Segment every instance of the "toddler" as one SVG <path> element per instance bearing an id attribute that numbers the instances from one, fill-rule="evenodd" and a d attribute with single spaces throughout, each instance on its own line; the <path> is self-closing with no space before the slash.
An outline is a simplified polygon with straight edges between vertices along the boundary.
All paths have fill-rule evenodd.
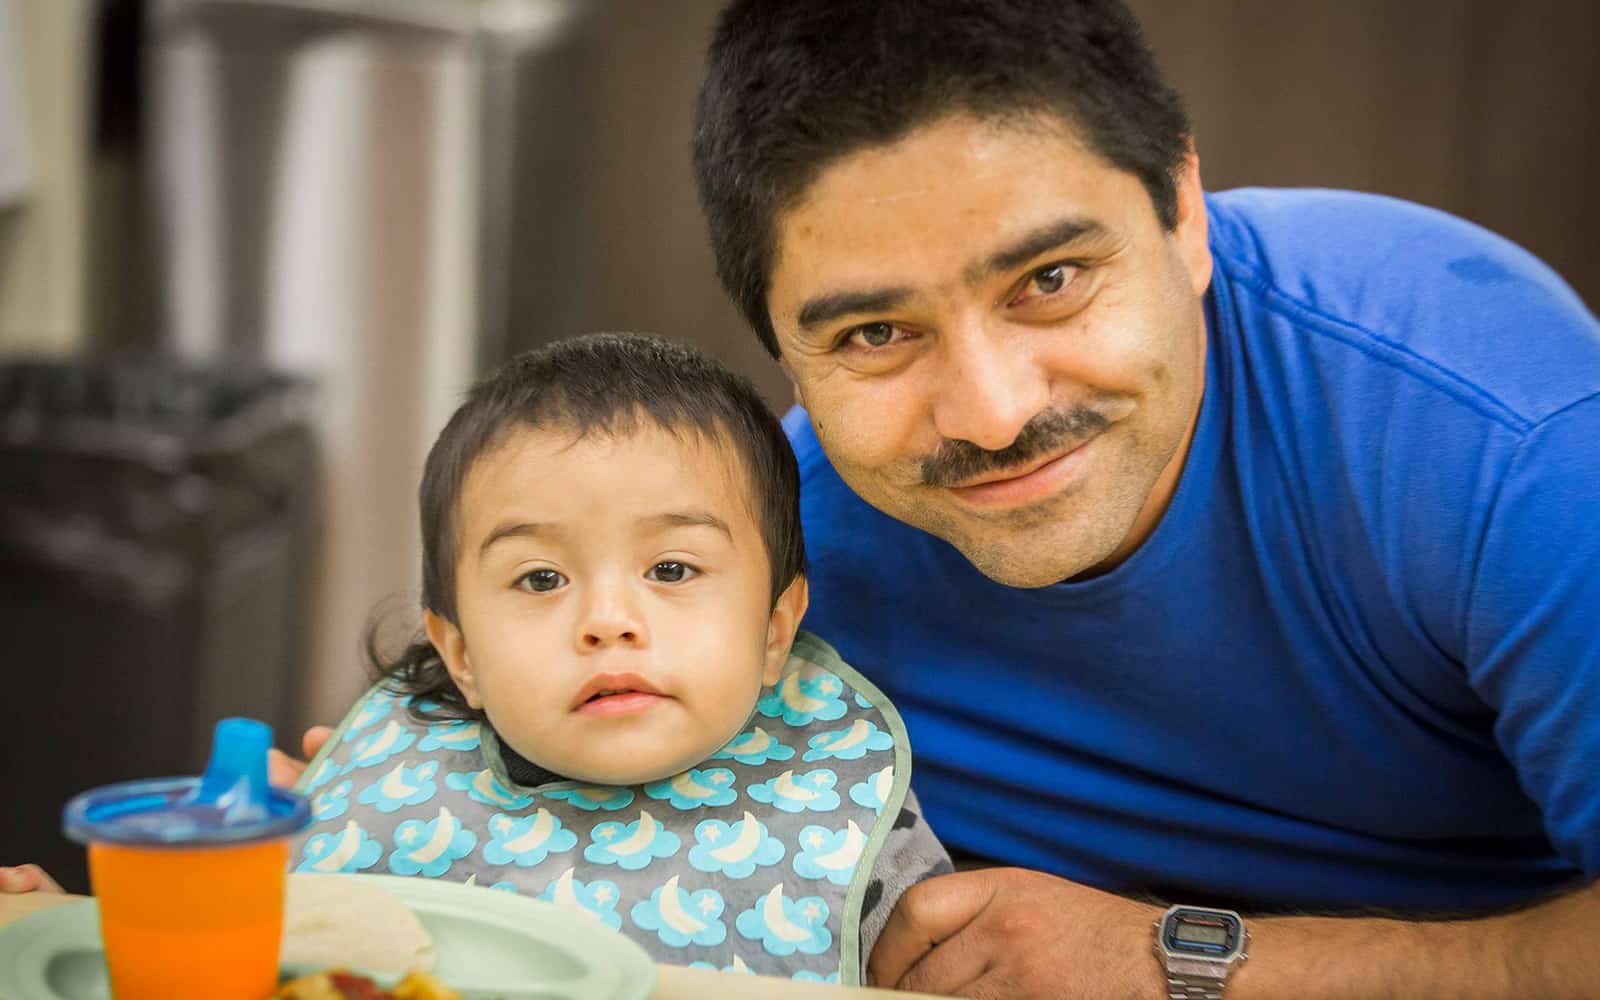
<path id="1" fill-rule="evenodd" d="M 425 635 L 391 662 L 376 662 L 377 683 L 353 708 L 299 780 L 316 820 L 297 842 L 291 863 L 298 871 L 387 873 L 474 882 L 571 906 L 638 941 L 659 961 L 854 984 L 899 894 L 920 879 L 950 870 L 948 857 L 918 813 L 909 790 L 910 752 L 902 720 L 887 699 L 821 640 L 798 630 L 807 602 L 796 464 L 780 425 L 750 384 L 690 349 L 642 336 L 592 335 L 524 355 L 473 389 L 430 450 L 420 489 Z"/>

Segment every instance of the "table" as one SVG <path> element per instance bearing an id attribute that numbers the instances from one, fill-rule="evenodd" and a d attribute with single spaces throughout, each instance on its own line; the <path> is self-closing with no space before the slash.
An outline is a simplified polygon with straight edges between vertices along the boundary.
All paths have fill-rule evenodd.
<path id="1" fill-rule="evenodd" d="M 742 1000 L 892 1000 L 910 1000 L 923 995 L 865 988 L 845 988 L 765 977 L 739 976 L 708 970 L 658 964 L 656 987 L 649 1000 L 707 1000 L 713 998 L 738 996 Z M 81 896 L 46 893 L 0 894 L 0 928 L 33 912 L 86 898 Z"/>

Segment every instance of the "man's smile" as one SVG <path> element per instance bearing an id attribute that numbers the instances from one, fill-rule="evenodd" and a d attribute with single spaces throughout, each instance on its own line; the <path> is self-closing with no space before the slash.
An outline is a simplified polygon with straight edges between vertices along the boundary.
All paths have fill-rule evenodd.
<path id="1" fill-rule="evenodd" d="M 999 470 L 979 476 L 965 485 L 949 487 L 949 492 L 963 504 L 988 510 L 997 510 L 1028 505 L 1058 493 L 1080 477 L 1089 457 L 1090 445 L 1099 438 L 1098 434 L 1086 440 L 1069 446 L 1065 449 L 1011 469 Z"/>

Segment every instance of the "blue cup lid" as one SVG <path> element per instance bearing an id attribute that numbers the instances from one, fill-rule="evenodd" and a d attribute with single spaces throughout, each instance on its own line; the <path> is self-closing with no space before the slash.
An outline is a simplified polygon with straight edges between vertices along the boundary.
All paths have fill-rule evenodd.
<path id="1" fill-rule="evenodd" d="M 84 792 L 68 802 L 63 815 L 64 833 L 75 841 L 154 846 L 232 844 L 283 837 L 305 828 L 310 822 L 309 803 L 303 796 L 270 787 L 267 781 L 267 753 L 272 741 L 272 727 L 253 719 L 229 718 L 217 723 L 209 762 L 204 776 L 129 781 Z"/>

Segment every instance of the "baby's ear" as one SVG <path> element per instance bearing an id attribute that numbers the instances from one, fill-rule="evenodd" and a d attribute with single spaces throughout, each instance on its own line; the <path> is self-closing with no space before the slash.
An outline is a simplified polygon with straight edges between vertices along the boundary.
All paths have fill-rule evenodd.
<path id="1" fill-rule="evenodd" d="M 762 684 L 773 685 L 779 680 L 808 604 L 809 596 L 807 579 L 804 574 L 799 574 L 779 597 L 770 615 Z"/>
<path id="2" fill-rule="evenodd" d="M 482 709 L 482 703 L 477 691 L 464 639 L 458 626 L 432 611 L 424 611 L 424 625 L 429 639 L 439 654 L 452 680 L 469 706 L 474 709 Z"/>

